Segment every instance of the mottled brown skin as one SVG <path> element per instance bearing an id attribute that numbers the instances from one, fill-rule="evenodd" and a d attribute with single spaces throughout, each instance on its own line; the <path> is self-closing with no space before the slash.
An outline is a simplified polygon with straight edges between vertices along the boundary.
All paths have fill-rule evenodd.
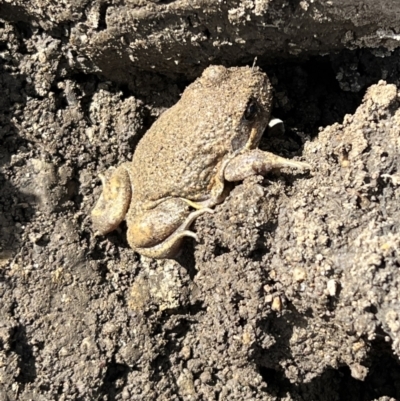
<path id="1" fill-rule="evenodd" d="M 162 114 L 138 144 L 132 162 L 123 164 L 101 176 L 104 188 L 101 196 L 92 212 L 92 221 L 97 234 L 104 234 L 115 229 L 124 218 L 127 222 L 128 230 L 127 236 L 130 246 L 140 254 L 155 258 L 170 258 L 176 254 L 184 237 L 189 236 L 196 238 L 195 234 L 188 230 L 193 221 L 204 212 L 213 213 L 211 208 L 225 199 L 227 193 L 224 183 L 228 181 L 238 181 L 255 174 L 264 174 L 274 168 L 290 167 L 306 169 L 308 164 L 288 160 L 256 148 L 269 121 L 272 98 L 272 89 L 267 76 L 256 68 L 243 67 L 226 69 L 222 66 L 209 66 L 196 81 L 186 88 L 179 102 Z"/>

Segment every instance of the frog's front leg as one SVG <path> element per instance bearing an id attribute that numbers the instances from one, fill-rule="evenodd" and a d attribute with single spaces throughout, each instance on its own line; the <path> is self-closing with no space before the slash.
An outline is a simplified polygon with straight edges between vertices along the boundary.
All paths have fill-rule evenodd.
<path id="1" fill-rule="evenodd" d="M 258 149 L 253 149 L 239 154 L 229 161 L 224 170 L 224 179 L 231 182 L 240 181 L 252 175 L 260 174 L 263 175 L 274 169 L 279 169 L 289 167 L 305 170 L 310 170 L 311 166 L 307 163 L 290 160 L 273 154 L 269 152 L 265 152 Z"/>
<path id="2" fill-rule="evenodd" d="M 104 235 L 116 229 L 120 223 L 124 220 L 130 204 L 132 195 L 131 181 L 129 175 L 129 163 L 125 163 L 116 168 L 111 168 L 104 174 L 99 175 L 103 185 L 103 190 L 100 197 L 91 213 L 92 221 L 95 231 L 95 235 Z"/>
<path id="3" fill-rule="evenodd" d="M 178 251 L 184 237 L 189 236 L 197 240 L 196 234 L 188 229 L 195 219 L 204 213 L 208 212 L 213 213 L 212 209 L 206 208 L 190 212 L 188 204 L 185 200 L 178 198 L 170 198 L 159 204 L 152 209 L 148 210 L 139 210 L 133 211 L 128 215 L 127 220 L 128 229 L 127 238 L 130 246 L 139 253 L 145 256 L 156 258 L 170 258 L 175 256 Z"/>

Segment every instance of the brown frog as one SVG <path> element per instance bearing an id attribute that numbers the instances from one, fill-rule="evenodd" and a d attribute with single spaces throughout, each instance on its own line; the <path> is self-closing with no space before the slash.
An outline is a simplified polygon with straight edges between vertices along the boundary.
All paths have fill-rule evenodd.
<path id="1" fill-rule="evenodd" d="M 227 68 L 220 66 L 209 66 L 203 73 L 201 77 L 187 87 L 178 103 L 163 113 L 137 145 L 132 162 L 125 163 L 101 176 L 103 191 L 92 213 L 93 225 L 97 235 L 103 235 L 115 229 L 126 218 L 128 229 L 127 238 L 131 247 L 140 254 L 155 258 L 171 258 L 176 254 L 184 237 L 189 236 L 197 239 L 196 234 L 189 230 L 191 224 L 200 215 L 213 212 L 212 207 L 224 201 L 228 193 L 226 182 L 240 181 L 251 175 L 264 174 L 272 169 L 288 167 L 308 169 L 308 164 L 283 158 L 257 149 L 261 137 L 269 122 L 272 98 L 272 89 L 267 75 L 256 68 L 243 67 Z"/>

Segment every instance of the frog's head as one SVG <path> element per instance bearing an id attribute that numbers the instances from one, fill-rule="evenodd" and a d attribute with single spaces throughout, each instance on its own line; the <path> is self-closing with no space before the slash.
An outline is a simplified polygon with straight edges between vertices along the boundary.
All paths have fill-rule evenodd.
<path id="1" fill-rule="evenodd" d="M 237 96 L 235 115 L 236 117 L 235 131 L 231 141 L 233 150 L 239 150 L 245 148 L 252 149 L 257 147 L 269 121 L 272 102 L 272 87 L 266 74 L 262 72 L 257 68 L 242 67 L 240 68 L 230 69 L 232 75 L 232 79 L 242 82 L 242 86 Z"/>
<path id="2" fill-rule="evenodd" d="M 203 86 L 208 85 L 213 87 L 214 104 L 218 107 L 221 121 L 216 122 L 229 128 L 229 138 L 232 151 L 237 151 L 246 147 L 250 149 L 257 147 L 263 133 L 269 122 L 272 99 L 272 88 L 267 75 L 257 68 L 241 67 L 226 68 L 222 66 L 210 66 L 203 73 L 201 80 Z"/>

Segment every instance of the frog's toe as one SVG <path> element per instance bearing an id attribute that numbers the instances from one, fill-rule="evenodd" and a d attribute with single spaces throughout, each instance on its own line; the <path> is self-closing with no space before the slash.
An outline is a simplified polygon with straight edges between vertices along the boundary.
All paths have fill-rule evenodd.
<path id="1" fill-rule="evenodd" d="M 192 231 L 188 230 L 190 226 L 196 218 L 205 213 L 214 213 L 213 209 L 207 208 L 202 208 L 204 209 L 197 210 L 190 213 L 182 224 L 168 237 L 163 241 L 156 245 L 151 247 L 134 247 L 135 250 L 142 255 L 145 256 L 158 259 L 166 259 L 175 257 L 179 250 L 184 237 L 191 237 L 197 241 L 199 240 L 197 234 Z"/>
<path id="2" fill-rule="evenodd" d="M 204 207 L 206 208 L 199 209 L 190 213 L 188 217 L 186 219 L 178 229 L 179 230 L 186 230 L 194 221 L 196 219 L 200 216 L 205 213 L 209 213 L 213 214 L 214 212 L 214 210 L 210 208 Z"/>
<path id="3" fill-rule="evenodd" d="M 193 238 L 197 241 L 198 240 L 197 236 L 193 231 L 185 230 L 178 233 L 176 232 L 162 242 L 154 246 L 150 247 L 143 248 L 135 247 L 134 250 L 140 254 L 144 256 L 149 257 L 156 259 L 170 259 L 175 257 L 180 249 L 183 238 L 188 236 Z"/>

